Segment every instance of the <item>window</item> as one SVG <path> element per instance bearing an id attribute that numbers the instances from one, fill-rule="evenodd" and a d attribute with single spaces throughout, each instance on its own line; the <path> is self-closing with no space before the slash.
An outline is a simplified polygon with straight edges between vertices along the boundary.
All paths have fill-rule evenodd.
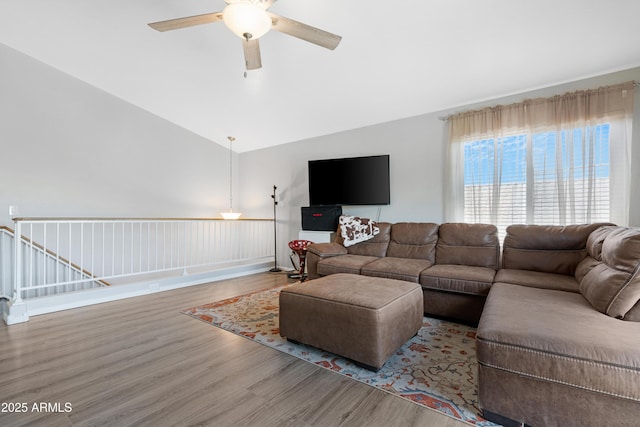
<path id="1" fill-rule="evenodd" d="M 445 219 L 451 222 L 487 223 L 495 224 L 503 237 L 507 225 L 513 224 L 551 224 L 558 225 L 609 221 L 622 225 L 628 225 L 630 176 L 631 130 L 633 110 L 633 81 L 593 90 L 574 92 L 549 98 L 529 100 L 519 103 L 460 113 L 449 117 L 449 154 L 450 164 L 445 203 Z"/>
<path id="2" fill-rule="evenodd" d="M 500 138 L 476 140 L 464 143 L 464 222 L 474 222 L 495 223 L 503 234 L 507 225 L 516 223 L 555 224 L 605 222 L 610 220 L 610 156 L 609 123 L 592 127 L 578 128 L 567 131 L 547 132 L 530 135 L 520 134 Z"/>

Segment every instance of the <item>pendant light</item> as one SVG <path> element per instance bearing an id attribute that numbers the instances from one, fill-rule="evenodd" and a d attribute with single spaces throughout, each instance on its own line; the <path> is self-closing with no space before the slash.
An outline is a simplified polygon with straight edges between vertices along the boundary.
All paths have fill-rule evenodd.
<path id="1" fill-rule="evenodd" d="M 242 214 L 238 212 L 233 212 L 232 207 L 232 181 L 233 177 L 232 172 L 232 143 L 235 139 L 232 135 L 228 137 L 229 143 L 229 203 L 230 207 L 229 212 L 221 212 L 222 217 L 226 220 L 234 220 L 238 219 Z"/>

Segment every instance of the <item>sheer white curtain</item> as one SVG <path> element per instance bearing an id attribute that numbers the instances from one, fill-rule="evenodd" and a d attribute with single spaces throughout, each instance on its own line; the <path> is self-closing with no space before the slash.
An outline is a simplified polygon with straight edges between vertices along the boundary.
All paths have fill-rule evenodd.
<path id="1" fill-rule="evenodd" d="M 608 221 L 623 225 L 628 225 L 632 118 L 634 81 L 586 91 L 579 91 L 548 98 L 533 99 L 514 104 L 461 113 L 448 117 L 449 161 L 447 196 L 445 203 L 445 214 L 447 221 L 479 222 L 496 224 L 503 234 L 507 225 L 517 223 L 540 224 L 563 224 Z"/>

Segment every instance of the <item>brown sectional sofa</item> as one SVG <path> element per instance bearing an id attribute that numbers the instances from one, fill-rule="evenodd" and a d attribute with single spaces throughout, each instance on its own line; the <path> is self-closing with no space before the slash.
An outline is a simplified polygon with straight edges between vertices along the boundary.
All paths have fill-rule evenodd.
<path id="1" fill-rule="evenodd" d="M 422 284 L 425 314 L 449 317 L 470 322 L 478 322 L 486 298 L 499 265 L 500 248 L 496 226 L 480 224 L 389 223 L 378 223 L 381 232 L 370 240 L 345 248 L 340 237 L 333 243 L 312 244 L 308 248 L 306 260 L 309 280 L 335 273 L 348 273 L 410 281 Z"/>
<path id="2" fill-rule="evenodd" d="M 310 245 L 307 255 L 309 279 L 339 272 L 399 279 L 421 283 L 425 314 L 449 317 L 469 322 L 479 321 L 476 344 L 479 367 L 478 387 L 479 403 L 485 417 L 505 425 L 559 426 L 572 425 L 637 425 L 640 415 L 640 230 L 604 224 L 557 226 L 513 225 L 509 227 L 501 251 L 495 227 L 481 224 L 380 223 L 380 233 L 374 239 L 345 248 L 338 237 L 337 242 Z"/>

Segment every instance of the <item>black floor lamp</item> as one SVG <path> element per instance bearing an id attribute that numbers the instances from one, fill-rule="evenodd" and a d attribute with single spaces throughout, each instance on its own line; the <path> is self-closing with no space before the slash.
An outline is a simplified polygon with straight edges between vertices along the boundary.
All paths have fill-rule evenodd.
<path id="1" fill-rule="evenodd" d="M 274 214 L 273 212 L 274 224 L 274 267 L 268 271 L 272 272 L 281 272 L 282 270 L 278 268 L 277 257 L 277 230 L 276 211 L 276 207 L 278 203 L 276 199 L 276 190 L 277 188 L 274 184 L 273 189 L 273 193 L 271 196 L 273 200 L 273 208 Z"/>

